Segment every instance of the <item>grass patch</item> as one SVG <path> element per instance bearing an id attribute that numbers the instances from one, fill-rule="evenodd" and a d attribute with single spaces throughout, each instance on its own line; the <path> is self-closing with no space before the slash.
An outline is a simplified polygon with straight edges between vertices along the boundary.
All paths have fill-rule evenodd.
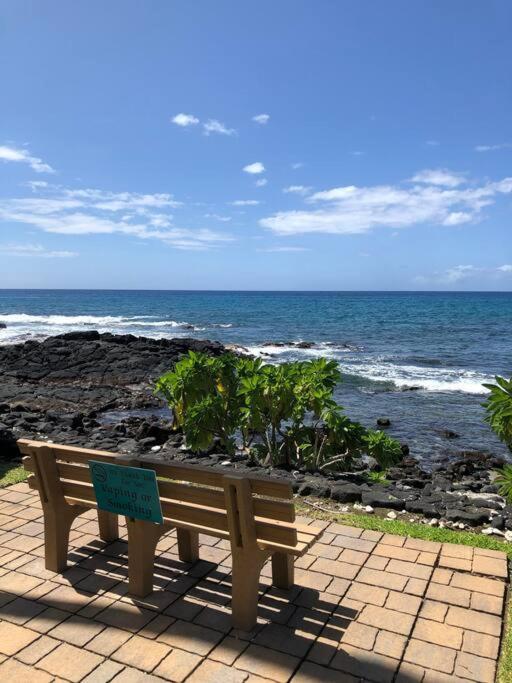
<path id="1" fill-rule="evenodd" d="M 498 540 L 494 537 L 467 531 L 459 531 L 443 528 L 438 528 L 409 521 L 384 519 L 375 515 L 348 513 L 327 512 L 301 502 L 295 499 L 295 504 L 297 511 L 304 515 L 320 519 L 335 521 L 346 525 L 398 535 L 444 543 L 452 543 L 505 552 L 512 560 L 512 544 Z"/>
<path id="2" fill-rule="evenodd" d="M 0 462 L 0 488 L 1 488 L 25 481 L 28 477 L 28 473 L 23 466 L 10 462 Z"/>
<path id="3" fill-rule="evenodd" d="M 512 679 L 512 599 L 509 599 L 505 617 L 505 629 L 504 629 L 499 662 L 497 678 L 497 683 L 510 683 Z"/>

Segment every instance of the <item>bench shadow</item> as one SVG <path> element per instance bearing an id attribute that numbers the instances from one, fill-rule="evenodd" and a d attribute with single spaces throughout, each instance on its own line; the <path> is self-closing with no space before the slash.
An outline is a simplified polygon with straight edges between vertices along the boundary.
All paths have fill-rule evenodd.
<path id="1" fill-rule="evenodd" d="M 341 638 L 351 622 L 358 618 L 358 610 L 328 600 L 316 589 L 296 585 L 288 591 L 275 588 L 267 577 L 262 577 L 258 607 L 258 623 L 251 632 L 238 631 L 231 626 L 231 569 L 202 559 L 192 564 L 184 563 L 167 551 L 156 556 L 154 592 L 146 598 L 132 598 L 127 591 L 127 543 L 117 540 L 109 546 L 98 540 L 72 548 L 69 554 L 69 567 L 62 575 L 61 585 L 72 586 L 76 600 L 67 592 L 65 598 L 42 596 L 31 598 L 8 592 L 0 593 L 0 618 L 30 628 L 32 619 L 38 620 L 40 634 L 48 633 L 65 619 L 78 616 L 135 633 L 142 630 L 142 635 L 171 644 L 174 633 L 187 628 L 184 624 L 193 624 L 193 639 L 203 643 L 205 651 L 211 651 L 227 634 L 238 640 L 247 641 L 251 659 L 272 665 L 280 655 L 291 655 L 296 663 L 291 680 L 300 683 L 339 683 L 346 680 L 352 683 L 390 683 L 395 680 L 398 659 L 395 668 L 387 667 L 359 649 L 357 658 L 353 649 L 340 647 Z M 399 683 L 419 683 L 420 678 L 402 671 Z M 175 647 L 186 649 L 183 639 Z M 100 609 L 94 611 L 96 599 Z"/>

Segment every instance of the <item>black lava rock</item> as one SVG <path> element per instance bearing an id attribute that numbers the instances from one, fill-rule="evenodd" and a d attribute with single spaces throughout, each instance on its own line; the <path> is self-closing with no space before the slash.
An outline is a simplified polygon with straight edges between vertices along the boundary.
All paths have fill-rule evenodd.
<path id="1" fill-rule="evenodd" d="M 337 502 L 344 503 L 360 502 L 362 499 L 362 491 L 361 487 L 355 484 L 349 482 L 344 484 L 337 484 L 331 488 L 331 498 Z"/>

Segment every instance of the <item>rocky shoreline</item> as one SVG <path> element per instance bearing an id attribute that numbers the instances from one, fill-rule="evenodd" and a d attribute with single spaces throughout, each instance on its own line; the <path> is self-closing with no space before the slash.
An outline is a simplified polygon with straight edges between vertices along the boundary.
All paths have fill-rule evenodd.
<path id="1" fill-rule="evenodd" d="M 484 532 L 512 538 L 512 509 L 497 493 L 497 488 L 492 482 L 492 471 L 504 462 L 491 454 L 474 451 L 461 451 L 455 459 L 437 458 L 431 472 L 424 471 L 415 459 L 406 455 L 402 463 L 388 472 L 386 482 L 373 481 L 369 474 L 373 466 L 358 472 L 327 474 L 264 468 L 253 465 L 241 454 L 231 458 L 213 448 L 209 453 L 196 454 L 186 450 L 181 433 L 171 432 L 169 421 L 151 413 L 159 413 L 164 406 L 153 394 L 153 381 L 191 349 L 218 355 L 226 350 L 221 343 L 184 338 L 155 340 L 129 335 L 116 335 L 87 331 L 55 336 L 40 342 L 32 341 L 0 348 L 0 460 L 18 460 L 17 438 L 26 437 L 132 454 L 142 458 L 153 457 L 229 467 L 290 479 L 297 494 L 323 500 L 336 510 L 381 511 L 390 517 L 419 518 L 431 524 L 456 528 L 483 528 Z"/>

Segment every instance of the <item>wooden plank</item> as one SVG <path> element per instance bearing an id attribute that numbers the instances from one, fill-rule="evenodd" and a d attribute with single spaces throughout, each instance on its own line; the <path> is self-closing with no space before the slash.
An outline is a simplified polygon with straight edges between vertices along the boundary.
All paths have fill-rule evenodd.
<path id="1" fill-rule="evenodd" d="M 93 486 L 64 480 L 61 480 L 62 491 L 65 497 L 69 497 L 78 498 L 85 501 L 95 502 L 96 499 Z"/>
<path id="2" fill-rule="evenodd" d="M 185 483 L 163 481 L 159 480 L 158 486 L 161 497 L 186 502 L 202 505 L 218 509 L 226 510 L 226 505 L 224 493 L 217 489 L 195 486 Z M 288 522 L 293 522 L 295 518 L 295 510 L 292 502 L 287 502 L 279 500 L 272 500 L 261 498 L 253 498 L 253 508 L 256 516 Z"/>
<path id="3" fill-rule="evenodd" d="M 172 500 L 162 499 L 161 502 L 162 511 L 165 521 L 174 520 L 179 524 L 181 522 L 200 526 L 225 532 L 228 532 L 227 513 L 214 508 L 187 503 L 177 500 Z"/>
<path id="4" fill-rule="evenodd" d="M 57 461 L 58 472 L 61 479 L 65 479 L 82 482 L 91 483 L 90 471 L 88 466 L 86 466 Z"/>
<path id="5" fill-rule="evenodd" d="M 170 462 L 163 463 L 154 459 L 146 458 L 140 461 L 142 467 L 155 470 L 158 476 L 180 481 L 187 481 L 212 487 L 223 488 L 223 476 L 234 472 L 230 470 L 197 466 L 184 463 Z M 289 482 L 268 477 L 254 477 L 248 476 L 244 473 L 243 477 L 249 479 L 251 486 L 251 490 L 253 494 L 275 498 L 291 499 L 293 495 L 291 486 Z"/>
<path id="6" fill-rule="evenodd" d="M 287 546 L 295 546 L 297 542 L 297 531 L 293 525 L 289 525 L 285 526 L 285 523 L 281 523 L 282 525 L 258 518 L 256 518 L 256 536 L 258 541 L 278 543 Z"/>
<path id="7" fill-rule="evenodd" d="M 27 455 L 22 458 L 22 463 L 24 467 L 25 470 L 31 472 L 35 472 L 35 466 L 33 458 L 31 455 Z"/>
<path id="8" fill-rule="evenodd" d="M 37 481 L 35 476 L 34 475 L 30 475 L 27 479 L 27 483 L 30 489 L 38 490 Z"/>

